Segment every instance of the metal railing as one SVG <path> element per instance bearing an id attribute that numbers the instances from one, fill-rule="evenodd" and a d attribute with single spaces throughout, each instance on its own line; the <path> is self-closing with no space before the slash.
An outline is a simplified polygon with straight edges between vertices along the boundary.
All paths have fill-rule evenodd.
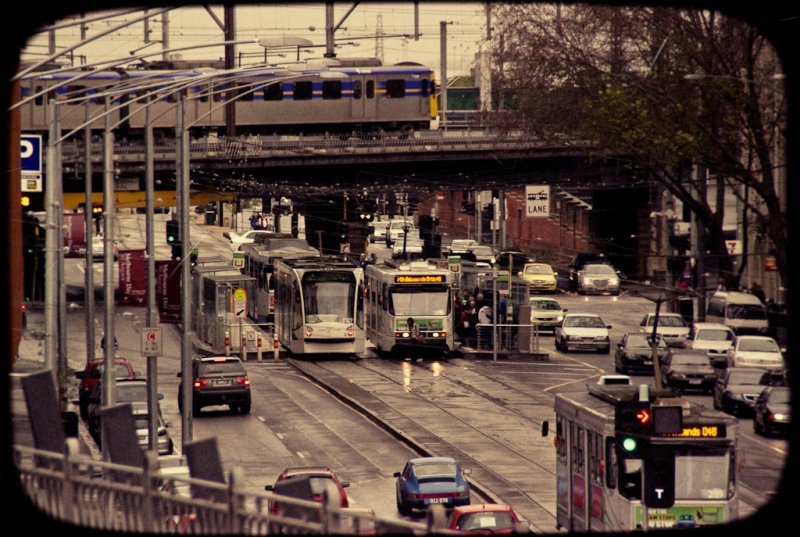
<path id="1" fill-rule="evenodd" d="M 496 324 L 496 331 L 497 342 L 495 338 L 494 325 L 490 323 L 477 323 L 476 328 L 476 350 L 485 351 L 495 350 L 495 343 L 498 351 L 503 352 L 538 353 L 541 333 L 536 323 L 518 324 Z"/>
<path id="2" fill-rule="evenodd" d="M 92 529 L 145 533 L 230 534 L 263 535 L 279 533 L 286 534 L 355 534 L 365 532 L 377 534 L 457 534 L 446 529 L 446 518 L 443 506 L 435 505 L 430 508 L 424 523 L 382 518 L 369 513 L 352 512 L 338 506 L 338 499 L 324 493 L 322 502 L 308 501 L 267 492 L 259 493 L 245 492 L 243 472 L 237 467 L 230 472 L 226 484 L 180 476 L 162 474 L 156 456 L 151 452 L 145 452 L 144 469 L 95 460 L 79 453 L 78 440 L 69 438 L 63 455 L 16 444 L 13 449 L 22 487 L 35 507 L 47 515 L 64 522 Z M 278 499 L 281 505 L 280 514 L 272 507 Z"/>

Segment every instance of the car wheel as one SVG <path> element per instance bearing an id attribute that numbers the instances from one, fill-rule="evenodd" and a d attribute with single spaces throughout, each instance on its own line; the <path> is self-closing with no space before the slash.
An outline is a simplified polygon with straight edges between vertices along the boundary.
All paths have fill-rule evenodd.
<path id="1" fill-rule="evenodd" d="M 714 397 L 713 398 L 713 408 L 717 410 L 721 410 L 722 409 L 722 405 L 721 405 L 716 396 Z"/>
<path id="2" fill-rule="evenodd" d="M 200 413 L 201 409 L 202 408 L 200 404 L 196 402 L 193 402 L 192 405 L 192 411 L 193 415 L 197 415 Z"/>
<path id="3" fill-rule="evenodd" d="M 399 513 L 405 516 L 408 516 L 412 514 L 411 509 L 409 508 L 403 503 L 398 499 L 396 503 L 397 503 L 397 509 Z"/>
<path id="4" fill-rule="evenodd" d="M 760 424 L 758 422 L 756 418 L 754 418 L 753 421 L 753 429 L 755 433 L 759 433 L 759 435 L 762 431 L 762 428 Z"/>
<path id="5" fill-rule="evenodd" d="M 238 407 L 239 412 L 244 415 L 249 414 L 251 410 L 251 404 L 248 400 L 248 402 L 243 403 L 240 405 Z"/>
<path id="6" fill-rule="evenodd" d="M 561 351 L 565 353 L 569 352 L 569 350 L 568 345 L 564 339 L 562 337 L 561 344 Z"/>

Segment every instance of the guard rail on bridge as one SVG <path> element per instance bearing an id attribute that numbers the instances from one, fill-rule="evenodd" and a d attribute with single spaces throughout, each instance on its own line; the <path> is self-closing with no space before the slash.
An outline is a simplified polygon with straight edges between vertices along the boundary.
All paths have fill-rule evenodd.
<path id="1" fill-rule="evenodd" d="M 361 158 L 412 155 L 416 158 L 434 157 L 441 158 L 443 154 L 458 154 L 460 159 L 469 154 L 480 155 L 490 151 L 495 154 L 536 152 L 543 155 L 568 156 L 583 155 L 596 144 L 583 140 L 565 140 L 554 142 L 516 131 L 507 132 L 478 130 L 474 131 L 420 132 L 408 137 L 387 137 L 375 138 L 336 136 L 245 136 L 233 138 L 205 137 L 191 141 L 189 151 L 191 161 L 222 161 L 248 159 L 263 160 L 266 166 L 297 164 L 308 161 L 316 163 L 321 159 Z M 117 140 L 113 152 L 116 164 L 122 166 L 126 163 L 137 164 L 144 162 L 145 142 Z M 155 164 L 168 163 L 173 166 L 176 159 L 176 139 L 160 139 L 154 145 L 153 156 Z M 67 164 L 82 162 L 85 158 L 83 140 L 68 140 L 62 144 L 62 163 Z M 93 162 L 101 162 L 103 157 L 102 143 L 94 143 L 91 152 Z"/>
<path id="2" fill-rule="evenodd" d="M 21 485 L 35 507 L 52 518 L 86 528 L 140 533 L 239 534 L 244 535 L 291 534 L 426 534 L 453 535 L 457 533 L 445 529 L 446 519 L 443 505 L 432 506 L 424 523 L 385 519 L 374 515 L 351 512 L 339 507 L 337 500 L 325 493 L 323 502 L 315 502 L 269 493 L 248 493 L 243 491 L 244 478 L 241 469 L 236 468 L 230 473 L 226 483 L 162 474 L 155 454 L 147 451 L 144 469 L 95 460 L 80 454 L 77 440 L 68 438 L 64 454 L 17 445 L 13 447 L 13 453 L 19 472 Z M 272 506 L 275 500 L 281 501 L 281 514 L 276 514 Z"/>

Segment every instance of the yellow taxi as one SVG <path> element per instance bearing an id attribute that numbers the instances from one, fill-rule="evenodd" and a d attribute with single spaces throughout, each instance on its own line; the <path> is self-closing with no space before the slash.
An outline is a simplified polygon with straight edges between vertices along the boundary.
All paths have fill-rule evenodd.
<path id="1" fill-rule="evenodd" d="M 557 273 L 549 264 L 541 262 L 529 262 L 524 265 L 518 276 L 528 282 L 530 292 L 555 292 L 557 287 Z"/>

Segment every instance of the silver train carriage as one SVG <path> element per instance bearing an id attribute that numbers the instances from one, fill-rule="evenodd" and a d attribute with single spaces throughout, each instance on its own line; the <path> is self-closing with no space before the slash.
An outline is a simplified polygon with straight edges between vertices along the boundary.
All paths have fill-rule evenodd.
<path id="1" fill-rule="evenodd" d="M 22 132 L 45 133 L 48 129 L 48 101 L 55 98 L 61 129 L 68 130 L 78 128 L 90 118 L 98 118 L 91 123 L 94 130 L 104 129 L 106 105 L 98 94 L 108 88 L 115 92 L 111 105 L 111 121 L 118 136 L 140 136 L 148 120 L 145 110 L 150 98 L 150 122 L 156 133 L 174 137 L 177 102 L 181 93 L 187 96 L 185 103 L 186 123 L 192 125 L 192 136 L 201 136 L 225 126 L 225 103 L 229 91 L 234 90 L 237 134 L 270 135 L 274 134 L 369 133 L 396 131 L 407 134 L 415 130 L 429 130 L 438 113 L 434 75 L 432 68 L 413 64 L 359 66 L 359 62 L 349 62 L 353 65 L 296 71 L 279 66 L 239 69 L 232 73 L 207 68 L 166 70 L 126 69 L 60 72 L 56 70 L 31 73 L 20 81 L 22 100 L 37 95 L 19 108 Z"/>

